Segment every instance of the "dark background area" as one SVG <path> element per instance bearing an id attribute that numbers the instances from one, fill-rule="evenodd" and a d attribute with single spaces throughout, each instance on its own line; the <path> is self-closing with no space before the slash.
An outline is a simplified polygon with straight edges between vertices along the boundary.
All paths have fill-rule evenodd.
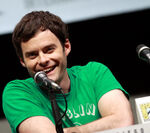
<path id="1" fill-rule="evenodd" d="M 150 46 L 150 10 L 149 9 L 145 10 L 129 13 L 111 16 L 97 18 L 95 19 L 78 22 L 68 24 L 69 27 L 70 39 L 72 46 L 72 51 L 68 58 L 68 67 L 75 65 L 83 65 L 91 61 L 97 61 L 102 63 L 108 66 L 118 80 L 122 85 L 131 95 L 142 94 L 150 94 L 150 85 L 149 87 L 150 79 L 149 77 L 150 73 L 150 65 L 147 63 L 139 59 L 137 55 L 136 50 L 137 45 L 142 44 L 146 44 L 144 45 Z M 0 38 L 0 57 L 1 65 L 0 88 L 0 96 L 2 96 L 3 89 L 7 82 L 14 79 L 23 79 L 29 77 L 26 69 L 22 67 L 16 55 L 13 47 L 11 41 L 11 33 L 9 34 L 1 35 Z M 0 111 L 0 118 L 4 118 L 4 115 L 2 109 Z M 2 107 L 1 102 L 0 107 Z"/>

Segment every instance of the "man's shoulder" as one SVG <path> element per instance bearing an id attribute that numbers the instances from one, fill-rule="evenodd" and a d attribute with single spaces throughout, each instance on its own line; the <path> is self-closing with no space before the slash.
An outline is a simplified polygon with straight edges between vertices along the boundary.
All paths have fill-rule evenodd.
<path id="1" fill-rule="evenodd" d="M 26 83 L 24 84 L 31 83 L 33 82 L 33 78 L 29 77 L 31 78 L 21 79 L 15 79 L 8 82 L 6 86 L 9 85 L 18 84 L 22 84 Z"/>
<path id="2" fill-rule="evenodd" d="M 17 79 L 10 81 L 5 85 L 4 90 L 4 91 L 13 89 L 14 88 L 24 88 L 28 86 L 29 88 L 29 86 L 33 86 L 35 84 L 33 78 L 28 78 L 26 79 Z"/>
<path id="3" fill-rule="evenodd" d="M 103 64 L 99 62 L 93 61 L 92 61 L 88 62 L 88 63 L 84 65 L 80 65 L 74 66 L 70 68 L 66 69 L 69 71 L 76 72 L 88 71 L 87 70 L 89 71 L 90 69 L 90 71 L 96 69 L 103 69 L 107 68 L 106 65 Z"/>
<path id="4" fill-rule="evenodd" d="M 87 77 L 94 78 L 95 75 L 99 73 L 99 74 L 105 72 L 108 68 L 103 64 L 99 62 L 91 61 L 86 64 L 81 66 L 82 65 L 78 66 L 74 66 L 70 68 L 67 69 L 69 76 L 69 78 L 71 74 L 72 75 L 75 77 L 85 77 L 85 76 Z"/>

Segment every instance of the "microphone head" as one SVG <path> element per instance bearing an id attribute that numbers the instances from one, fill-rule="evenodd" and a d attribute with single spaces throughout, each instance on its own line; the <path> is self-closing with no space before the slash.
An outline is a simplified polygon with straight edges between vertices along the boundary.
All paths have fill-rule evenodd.
<path id="1" fill-rule="evenodd" d="M 44 71 L 40 71 L 36 73 L 35 72 L 34 78 L 35 82 L 40 86 L 46 87 L 49 88 L 53 88 L 55 90 L 61 89 L 61 87 L 52 80 L 50 78 L 49 80 L 45 72 Z"/>
<path id="2" fill-rule="evenodd" d="M 150 63 L 150 48 L 147 46 L 143 44 L 141 44 L 137 46 L 136 51 L 138 55 L 139 58 L 149 63 Z"/>
<path id="3" fill-rule="evenodd" d="M 34 79 L 36 83 L 42 83 L 43 82 L 43 78 L 44 80 L 47 76 L 45 72 L 44 71 L 40 71 L 36 73 L 35 72 Z"/>
<path id="4" fill-rule="evenodd" d="M 150 50 L 150 48 L 143 44 L 141 44 L 137 46 L 136 51 L 139 57 L 140 57 L 140 53 L 144 50 L 146 50 L 144 49 Z"/>

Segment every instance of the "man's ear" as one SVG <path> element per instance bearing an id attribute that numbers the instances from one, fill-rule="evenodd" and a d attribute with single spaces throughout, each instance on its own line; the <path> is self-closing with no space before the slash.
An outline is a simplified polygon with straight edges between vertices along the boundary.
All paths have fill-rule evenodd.
<path id="1" fill-rule="evenodd" d="M 20 57 L 19 59 L 22 66 L 25 67 L 27 66 L 25 64 L 23 58 Z"/>
<path id="2" fill-rule="evenodd" d="M 71 44 L 68 38 L 66 38 L 66 41 L 64 47 L 66 57 L 67 55 L 68 57 L 69 52 L 70 54 L 71 48 Z"/>

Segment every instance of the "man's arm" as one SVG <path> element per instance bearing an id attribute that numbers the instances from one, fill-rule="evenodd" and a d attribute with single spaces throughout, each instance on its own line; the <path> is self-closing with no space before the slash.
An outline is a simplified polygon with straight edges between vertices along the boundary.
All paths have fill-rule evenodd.
<path id="1" fill-rule="evenodd" d="M 101 118 L 97 120 L 81 126 L 77 127 L 66 128 L 64 129 L 64 133 L 70 133 L 74 132 L 79 133 L 90 133 L 98 131 L 101 131 L 114 128 L 118 128 L 128 126 L 133 124 L 133 118 L 131 108 L 128 100 L 125 96 L 121 90 L 115 89 L 117 90 L 113 90 L 103 95 L 101 99 L 99 100 L 98 105 L 99 111 L 102 117 L 103 118 Z M 78 132 L 77 130 L 78 127 Z"/>
<path id="2" fill-rule="evenodd" d="M 54 125 L 47 117 L 41 116 L 36 116 L 28 118 L 21 123 L 18 127 L 18 129 L 19 133 L 56 133 L 56 130 Z"/>
<path id="3" fill-rule="evenodd" d="M 133 124 L 133 118 L 131 108 L 129 103 L 127 99 L 123 93 L 119 90 L 113 90 L 103 95 L 98 104 L 99 110 L 102 116 L 103 117 L 99 119 L 90 123 L 80 126 L 76 127 L 66 128 L 64 129 L 64 133 L 70 133 L 74 132 L 79 133 L 91 133 L 97 131 L 101 131 L 103 130 L 115 128 L 127 126 Z M 18 129 L 19 133 L 56 133 L 55 127 L 53 123 L 46 117 L 42 116 L 33 116 L 35 117 L 31 117 L 23 121 L 18 127 Z"/>
<path id="4" fill-rule="evenodd" d="M 42 116 L 36 116 L 28 118 L 22 122 L 21 123 L 18 127 L 18 129 L 17 127 L 18 133 L 56 133 L 56 129 L 55 126 L 51 121 L 50 119 L 49 121 L 49 118 Z M 75 132 L 79 132 L 78 128 L 76 127 L 74 127 Z"/>

